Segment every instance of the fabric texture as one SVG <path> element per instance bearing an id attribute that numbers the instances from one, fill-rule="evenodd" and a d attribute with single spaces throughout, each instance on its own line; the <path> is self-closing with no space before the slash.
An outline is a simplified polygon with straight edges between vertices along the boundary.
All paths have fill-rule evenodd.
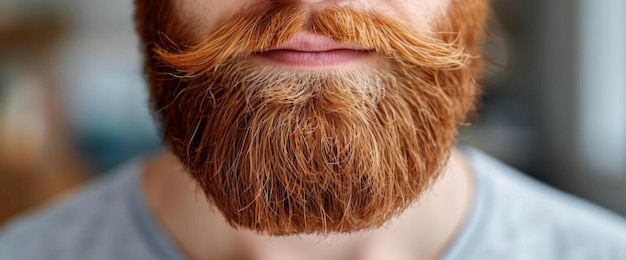
<path id="1" fill-rule="evenodd" d="M 446 260 L 469 259 L 530 259 L 534 260 L 553 259 L 626 259 L 626 220 L 601 208 L 537 182 L 475 149 L 463 148 L 464 153 L 468 156 L 475 176 L 476 190 L 472 210 L 460 233 L 442 258 Z M 144 160 L 136 160 L 123 166 L 107 177 L 91 184 L 70 199 L 33 213 L 6 226 L 0 234 L 0 260 L 35 259 L 186 259 L 151 215 L 141 191 L 140 174 Z"/>

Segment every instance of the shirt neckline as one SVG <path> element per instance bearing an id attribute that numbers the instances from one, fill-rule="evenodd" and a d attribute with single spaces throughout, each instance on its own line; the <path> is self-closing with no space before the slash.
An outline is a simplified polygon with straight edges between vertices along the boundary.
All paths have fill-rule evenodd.
<path id="1" fill-rule="evenodd" d="M 441 259 L 446 260 L 457 260 L 467 259 L 468 254 L 474 249 L 477 248 L 476 243 L 481 242 L 476 238 L 481 236 L 486 222 L 487 212 L 490 203 L 491 191 L 486 174 L 480 164 L 481 157 L 484 156 L 479 150 L 469 147 L 461 147 L 460 149 L 467 157 L 470 169 L 474 177 L 475 191 L 470 213 L 459 233 Z"/>
<path id="2" fill-rule="evenodd" d="M 135 222 L 141 236 L 159 259 L 163 259 L 182 260 L 186 259 L 176 246 L 169 236 L 155 218 L 148 206 L 146 197 L 143 192 L 143 186 L 141 183 L 141 179 L 147 160 L 146 158 L 140 158 L 131 165 L 132 178 L 131 183 L 130 195 L 132 198 L 134 223 Z"/>

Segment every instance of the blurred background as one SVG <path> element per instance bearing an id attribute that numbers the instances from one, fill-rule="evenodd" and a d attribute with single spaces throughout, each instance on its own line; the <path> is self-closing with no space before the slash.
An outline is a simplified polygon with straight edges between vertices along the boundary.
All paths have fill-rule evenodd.
<path id="1" fill-rule="evenodd" d="M 160 144 L 149 114 L 140 54 L 132 22 L 132 0 L 0 0 L 0 225 L 12 216 L 47 202 L 89 179 L 103 175 L 117 165 L 139 154 L 158 149 Z M 626 29 L 626 0 L 491 0 L 495 11 L 491 27 L 492 37 L 484 46 L 491 61 L 484 81 L 485 89 L 479 120 L 461 131 L 461 143 L 479 148 L 539 180 L 597 203 L 616 212 L 626 215 Z"/>

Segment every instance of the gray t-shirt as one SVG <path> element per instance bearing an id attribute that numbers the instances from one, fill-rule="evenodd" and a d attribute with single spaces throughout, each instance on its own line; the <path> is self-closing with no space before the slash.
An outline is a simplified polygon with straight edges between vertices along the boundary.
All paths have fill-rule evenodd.
<path id="1" fill-rule="evenodd" d="M 554 259 L 626 259 L 626 222 L 623 218 L 578 199 L 550 188 L 529 178 L 476 150 L 467 148 L 463 150 L 470 160 L 476 179 L 477 190 L 472 211 L 462 230 L 443 257 L 448 260 L 467 259 L 529 259 L 533 260 Z M 10 224 L 0 235 L 0 260 L 39 259 L 184 259 L 183 255 L 151 215 L 141 192 L 139 179 L 142 160 L 138 160 L 122 167 L 113 174 L 90 185 L 73 198 Z"/>

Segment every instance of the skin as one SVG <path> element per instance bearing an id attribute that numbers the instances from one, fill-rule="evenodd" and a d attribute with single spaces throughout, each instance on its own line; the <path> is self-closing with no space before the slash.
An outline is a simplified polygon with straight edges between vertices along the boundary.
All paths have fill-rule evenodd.
<path id="1" fill-rule="evenodd" d="M 441 176 L 421 198 L 398 217 L 390 220 L 384 228 L 348 235 L 335 235 L 328 237 L 309 236 L 267 237 L 245 230 L 236 230 L 228 225 L 218 211 L 209 204 L 194 180 L 185 173 L 179 161 L 169 151 L 150 160 L 143 173 L 143 192 L 149 207 L 166 232 L 185 255 L 192 259 L 417 259 L 435 259 L 444 253 L 458 233 L 467 216 L 472 203 L 473 179 L 471 171 L 461 153 L 454 152 Z M 431 29 L 446 11 L 450 0 L 303 0 L 297 2 L 306 8 L 321 8 L 333 4 L 365 9 L 375 9 L 406 20 L 422 31 Z M 173 0 L 175 9 L 199 42 L 214 29 L 218 22 L 248 5 L 265 0 Z M 375 61 L 364 59 L 356 62 L 368 64 Z"/>

